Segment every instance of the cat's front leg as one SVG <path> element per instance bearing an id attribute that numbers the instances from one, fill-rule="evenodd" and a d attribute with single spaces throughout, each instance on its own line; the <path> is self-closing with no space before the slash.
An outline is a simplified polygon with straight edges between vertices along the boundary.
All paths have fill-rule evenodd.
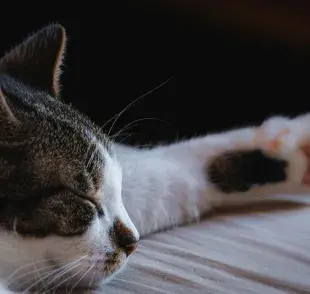
<path id="1" fill-rule="evenodd" d="M 245 128 L 186 140 L 169 145 L 146 149 L 139 149 L 120 145 L 116 146 L 117 154 L 123 170 L 123 200 L 126 208 L 141 236 L 157 231 L 196 220 L 215 206 L 242 204 L 254 201 L 259 201 L 276 194 L 303 192 L 303 188 L 308 191 L 310 172 L 308 172 L 310 153 L 310 116 L 303 116 L 292 120 L 284 118 L 275 118 L 267 120 L 262 126 Z"/>

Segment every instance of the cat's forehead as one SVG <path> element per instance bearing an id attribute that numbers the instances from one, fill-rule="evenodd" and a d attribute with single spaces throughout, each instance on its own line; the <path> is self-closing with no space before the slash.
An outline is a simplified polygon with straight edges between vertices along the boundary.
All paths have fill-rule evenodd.
<path id="1" fill-rule="evenodd" d="M 113 152 L 111 143 L 106 136 L 102 133 L 100 129 L 78 111 L 51 96 L 47 93 L 29 87 L 20 82 L 15 80 L 10 77 L 4 75 L 0 75 L 0 87 L 7 99 L 7 102 L 17 116 L 22 116 L 21 120 L 26 124 L 28 130 L 33 129 L 32 137 L 41 136 L 42 143 L 50 138 L 54 141 L 61 140 L 63 144 L 67 147 L 74 144 L 73 150 L 77 150 L 79 146 L 83 149 L 101 145 L 111 155 Z M 55 144 L 51 144 L 51 149 Z M 23 116 L 28 118 L 26 121 Z"/>

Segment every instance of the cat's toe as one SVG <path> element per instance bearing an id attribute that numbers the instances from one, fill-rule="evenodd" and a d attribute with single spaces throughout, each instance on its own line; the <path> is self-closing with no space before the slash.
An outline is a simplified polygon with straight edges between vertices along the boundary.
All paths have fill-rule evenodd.
<path id="1" fill-rule="evenodd" d="M 288 180 L 297 184 L 310 185 L 310 115 L 303 115 L 292 119 L 278 117 L 272 118 L 264 122 L 257 132 L 257 138 L 258 144 L 265 153 L 275 157 L 284 159 L 288 162 L 288 166 L 287 170 Z"/>
<path id="2" fill-rule="evenodd" d="M 293 125 L 292 120 L 284 117 L 274 117 L 267 120 L 258 128 L 256 136 L 257 144 L 264 151 L 270 154 L 274 155 L 283 156 L 287 153 L 289 153 L 296 148 L 297 138 L 293 131 L 292 126 Z"/>
<path id="3" fill-rule="evenodd" d="M 306 169 L 302 178 L 301 183 L 303 185 L 310 186 L 310 143 L 309 145 L 305 145 L 301 147 L 302 152 L 305 157 L 305 160 L 307 164 Z"/>

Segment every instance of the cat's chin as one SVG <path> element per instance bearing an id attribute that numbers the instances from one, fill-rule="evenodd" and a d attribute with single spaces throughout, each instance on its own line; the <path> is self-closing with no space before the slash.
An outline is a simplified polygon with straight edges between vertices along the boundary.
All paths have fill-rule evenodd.
<path id="1" fill-rule="evenodd" d="M 80 289 L 96 290 L 102 287 L 103 285 L 108 283 L 118 274 L 124 269 L 127 263 L 127 258 L 122 259 L 124 260 L 118 262 L 118 263 L 111 265 L 107 265 L 102 269 L 97 269 L 91 270 L 85 275 L 85 274 L 81 274 L 81 276 L 86 275 L 81 279 L 81 277 L 78 277 L 66 285 L 66 289 L 67 288 L 71 286 L 72 288 L 77 281 L 78 283 L 79 284 L 74 286 Z"/>
<path id="2" fill-rule="evenodd" d="M 59 287 L 67 289 L 74 288 L 92 290 L 97 290 L 105 284 L 109 283 L 114 277 L 122 271 L 127 263 L 127 257 L 122 257 L 124 258 L 119 258 L 117 262 L 113 263 L 109 262 L 103 266 L 98 265 L 93 267 L 89 267 L 84 270 L 79 274 L 78 274 L 73 278 L 63 283 L 64 284 Z M 65 276 L 63 280 L 68 279 Z M 71 276 L 76 273 L 72 272 Z"/>
<path id="3" fill-rule="evenodd" d="M 47 293 L 51 292 L 60 293 L 65 290 L 66 291 L 73 289 L 97 290 L 112 280 L 125 266 L 127 262 L 127 258 L 122 255 L 113 264 L 111 261 L 103 264 L 99 262 L 95 265 L 91 266 L 88 265 L 81 268 L 76 268 L 69 272 L 64 273 L 61 277 L 59 275 L 56 280 L 54 276 L 50 276 L 46 283 L 42 283 L 38 282 L 38 278 L 34 277 L 33 281 L 30 277 L 23 281 L 23 286 L 19 283 L 16 285 L 12 285 L 10 289 L 17 291 L 24 291 L 25 289 L 29 290 L 33 292 L 39 291 L 40 294 L 43 289 Z M 57 265 L 58 269 L 62 267 Z M 51 282 L 48 286 L 48 282 Z M 35 285 L 32 288 L 31 285 Z M 56 281 L 51 281 L 54 279 Z"/>

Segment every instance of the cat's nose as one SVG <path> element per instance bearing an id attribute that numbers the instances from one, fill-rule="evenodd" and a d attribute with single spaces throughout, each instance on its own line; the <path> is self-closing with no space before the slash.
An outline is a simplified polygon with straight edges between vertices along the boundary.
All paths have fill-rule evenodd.
<path id="1" fill-rule="evenodd" d="M 123 246 L 124 251 L 127 256 L 127 257 L 133 253 L 137 248 L 138 246 L 138 242 L 135 242 L 135 243 L 128 245 L 124 247 Z"/>
<path id="2" fill-rule="evenodd" d="M 116 221 L 115 221 L 114 225 L 111 231 L 110 232 L 111 239 L 116 243 L 117 247 L 122 249 L 128 257 L 130 255 L 137 249 L 139 240 L 139 237 L 134 234 L 122 221 L 118 220 Z"/>

